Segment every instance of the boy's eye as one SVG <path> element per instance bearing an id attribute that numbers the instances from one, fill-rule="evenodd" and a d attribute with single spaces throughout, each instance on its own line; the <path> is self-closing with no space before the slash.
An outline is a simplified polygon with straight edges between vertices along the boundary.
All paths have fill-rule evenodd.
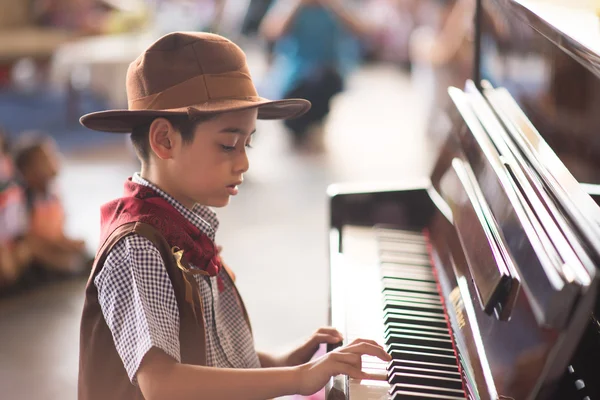
<path id="1" fill-rule="evenodd" d="M 227 152 L 229 152 L 235 150 L 235 146 L 233 146 L 221 145 L 222 149 Z"/>

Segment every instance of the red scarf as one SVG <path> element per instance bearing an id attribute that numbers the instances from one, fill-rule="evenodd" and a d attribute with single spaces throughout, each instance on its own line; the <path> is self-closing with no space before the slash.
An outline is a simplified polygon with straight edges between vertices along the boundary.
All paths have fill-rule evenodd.
<path id="1" fill-rule="evenodd" d="M 217 276 L 222 264 L 215 245 L 212 240 L 178 211 L 163 197 L 151 188 L 134 183 L 129 177 L 124 186 L 124 196 L 101 206 L 101 234 L 100 243 L 102 244 L 116 228 L 127 223 L 138 222 L 149 224 L 160 232 L 172 248 L 177 247 L 183 251 L 183 260 L 191 265 L 204 271 L 211 276 Z"/>

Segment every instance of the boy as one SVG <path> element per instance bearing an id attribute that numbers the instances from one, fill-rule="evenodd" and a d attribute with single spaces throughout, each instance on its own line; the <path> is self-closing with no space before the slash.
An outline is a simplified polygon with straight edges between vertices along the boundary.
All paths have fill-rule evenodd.
<path id="1" fill-rule="evenodd" d="M 214 238 L 218 223 L 215 214 L 207 207 L 224 207 L 235 194 L 249 166 L 246 153 L 257 119 L 281 119 L 299 116 L 310 108 L 309 101 L 297 99 L 270 101 L 257 95 L 242 50 L 227 39 L 213 34 L 176 32 L 160 38 L 130 65 L 127 78 L 128 110 L 104 111 L 83 116 L 81 123 L 94 130 L 129 133 L 142 164 L 141 171 L 125 182 L 125 196 L 101 207 L 101 245 L 87 287 L 81 327 L 79 389 L 79 399 L 233 399 L 263 399 L 292 394 L 311 394 L 322 388 L 330 377 L 342 373 L 361 378 L 369 376 L 361 371 L 361 354 L 369 354 L 389 361 L 383 349 L 372 341 L 362 340 L 340 348 L 315 361 L 309 362 L 320 343 L 338 343 L 343 339 L 335 329 L 322 328 L 300 348 L 281 358 L 255 352 L 248 316 L 230 274 L 220 260 Z"/>

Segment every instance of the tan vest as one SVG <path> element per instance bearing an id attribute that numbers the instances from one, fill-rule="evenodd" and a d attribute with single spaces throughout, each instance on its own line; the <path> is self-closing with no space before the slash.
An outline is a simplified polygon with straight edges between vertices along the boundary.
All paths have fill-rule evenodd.
<path id="1" fill-rule="evenodd" d="M 173 287 L 180 316 L 180 327 L 179 332 L 181 361 L 183 364 L 206 365 L 206 339 L 201 298 L 197 284 L 191 285 L 193 290 L 192 303 L 186 300 L 186 283 L 184 273 L 188 282 L 195 282 L 193 275 L 188 272 L 183 272 L 178 266 L 172 254 L 171 248 L 159 231 L 147 224 L 135 222 L 122 225 L 111 234 L 98 252 L 92 272 L 86 286 L 84 307 L 81 324 L 79 376 L 78 381 L 78 400 L 115 400 L 144 399 L 139 389 L 131 383 L 113 341 L 112 334 L 106 323 L 99 304 L 97 289 L 93 280 L 101 270 L 109 253 L 119 240 L 131 234 L 138 234 L 150 240 L 160 252 Z M 240 296 L 234 287 L 246 321 L 250 325 L 247 313 Z"/>

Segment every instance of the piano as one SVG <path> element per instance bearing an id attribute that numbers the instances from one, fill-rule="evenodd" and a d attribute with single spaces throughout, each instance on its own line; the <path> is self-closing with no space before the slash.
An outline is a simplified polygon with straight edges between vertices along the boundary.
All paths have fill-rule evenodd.
<path id="1" fill-rule="evenodd" d="M 598 204 L 600 176 L 600 19 L 593 10 L 528 0 L 481 0 L 477 2 L 474 76 L 461 88 L 449 87 L 450 106 L 444 111 L 451 125 L 429 177 L 418 183 L 331 185 L 328 189 L 330 204 L 330 324 L 342 332 L 347 343 L 360 336 L 381 342 L 394 359 L 389 364 L 365 355 L 361 365 L 374 379 L 356 380 L 343 376 L 333 377 L 326 387 L 326 399 L 363 399 L 582 400 L 600 399 L 600 300 L 598 293 L 600 257 L 600 208 Z"/>

